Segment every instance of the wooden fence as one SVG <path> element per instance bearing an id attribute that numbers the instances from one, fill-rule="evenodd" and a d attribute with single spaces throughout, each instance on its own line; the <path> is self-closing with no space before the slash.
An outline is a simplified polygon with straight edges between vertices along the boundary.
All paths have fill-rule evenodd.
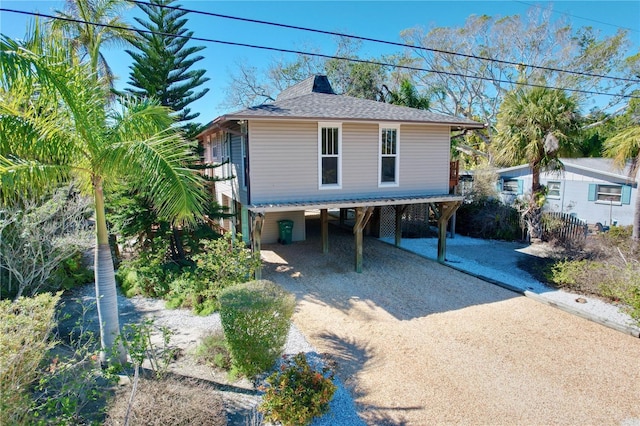
<path id="1" fill-rule="evenodd" d="M 542 218 L 543 228 L 543 240 L 557 239 L 560 240 L 568 240 L 582 238 L 586 237 L 588 230 L 587 223 L 570 214 L 557 212 L 543 212 Z"/>

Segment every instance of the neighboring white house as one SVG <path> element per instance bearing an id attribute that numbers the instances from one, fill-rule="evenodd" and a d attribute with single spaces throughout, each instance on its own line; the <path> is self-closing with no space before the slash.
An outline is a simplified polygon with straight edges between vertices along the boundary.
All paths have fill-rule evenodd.
<path id="1" fill-rule="evenodd" d="M 638 196 L 638 183 L 629 178 L 629 165 L 623 169 L 617 168 L 611 159 L 601 158 L 563 158 L 564 172 L 542 172 L 540 178 L 541 184 L 547 186 L 547 200 L 543 209 L 547 211 L 569 213 L 591 224 L 600 223 L 604 225 L 629 225 L 633 224 L 635 201 Z M 532 176 L 528 164 L 498 170 L 499 179 L 498 188 L 503 202 L 510 204 L 518 197 L 531 192 Z"/>
<path id="2" fill-rule="evenodd" d="M 355 210 L 356 250 L 361 249 L 362 231 L 371 217 L 383 207 L 400 211 L 408 204 L 431 203 L 437 212 L 448 219 L 462 201 L 462 197 L 450 195 L 450 136 L 452 129 L 483 128 L 482 124 L 466 119 L 400 106 L 335 94 L 326 76 L 314 76 L 282 92 L 274 102 L 223 115 L 215 119 L 197 136 L 204 149 L 204 163 L 227 163 L 207 172 L 233 179 L 216 183 L 213 190 L 219 204 L 227 207 L 236 217 L 219 222 L 223 228 L 239 232 L 259 250 L 260 242 L 271 243 L 278 241 L 279 231 L 278 221 L 293 220 L 292 241 L 305 240 L 305 210 L 320 210 L 323 235 L 323 252 L 328 252 L 327 209 Z"/>

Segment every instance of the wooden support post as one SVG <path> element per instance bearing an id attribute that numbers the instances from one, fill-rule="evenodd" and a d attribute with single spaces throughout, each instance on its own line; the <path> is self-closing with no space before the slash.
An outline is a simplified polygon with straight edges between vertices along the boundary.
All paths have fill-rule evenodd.
<path id="1" fill-rule="evenodd" d="M 261 239 L 262 227 L 264 219 L 264 214 L 251 212 L 252 225 L 251 240 L 251 245 L 252 251 L 254 256 L 260 258 L 261 244 Z M 262 269 L 260 265 L 255 272 L 255 279 L 260 281 Z"/>
<path id="2" fill-rule="evenodd" d="M 401 244 L 402 232 L 402 216 L 407 209 L 408 205 L 396 205 L 395 208 L 395 244 L 398 248 Z"/>
<path id="3" fill-rule="evenodd" d="M 357 224 L 354 226 L 355 240 L 355 269 L 357 273 L 362 273 L 363 253 L 363 227 L 358 227 Z M 356 223 L 361 222 L 364 216 L 364 207 L 356 207 Z"/>
<path id="4" fill-rule="evenodd" d="M 363 250 L 363 231 L 374 210 L 374 207 L 356 207 L 356 222 L 353 228 L 353 232 L 355 235 L 355 268 L 356 272 L 360 273 L 362 272 Z"/>
<path id="5" fill-rule="evenodd" d="M 323 254 L 327 254 L 329 250 L 328 226 L 328 209 L 321 209 L 320 217 L 321 221 L 321 228 L 322 250 Z"/>
<path id="6" fill-rule="evenodd" d="M 445 262 L 446 250 L 446 238 L 448 221 L 461 204 L 461 201 L 457 201 L 453 202 L 442 202 L 436 203 L 434 210 L 437 219 L 438 227 L 438 251 L 437 258 L 438 262 L 443 263 Z"/>
<path id="7" fill-rule="evenodd" d="M 344 208 L 341 208 L 339 212 L 339 223 L 340 227 L 343 227 L 345 223 L 345 221 L 347 214 L 348 210 Z"/>

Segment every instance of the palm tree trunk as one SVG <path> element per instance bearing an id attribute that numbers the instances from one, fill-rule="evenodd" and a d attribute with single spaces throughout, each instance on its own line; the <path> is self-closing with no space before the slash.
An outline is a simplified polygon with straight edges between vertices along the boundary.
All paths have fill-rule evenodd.
<path id="1" fill-rule="evenodd" d="M 101 346 L 100 361 L 105 366 L 109 357 L 115 356 L 120 363 L 126 363 L 126 352 L 122 343 L 118 338 L 120 332 L 115 275 L 109 242 L 105 216 L 104 197 L 101 178 L 95 177 L 94 182 L 94 192 L 96 227 L 96 236 L 95 263 L 94 267 L 97 308 L 100 328 Z"/>
<path id="2" fill-rule="evenodd" d="M 636 200 L 635 207 L 633 224 L 632 233 L 632 239 L 637 246 L 640 241 L 640 190 L 636 192 Z M 640 170 L 638 173 L 640 174 Z M 640 188 L 640 184 L 638 187 Z M 640 181 L 640 179 L 637 180 Z"/>

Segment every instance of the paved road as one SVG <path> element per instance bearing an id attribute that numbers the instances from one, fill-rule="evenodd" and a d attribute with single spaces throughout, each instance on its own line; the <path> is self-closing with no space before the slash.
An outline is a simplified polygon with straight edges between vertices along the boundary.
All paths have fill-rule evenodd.
<path id="1" fill-rule="evenodd" d="M 636 425 L 640 419 L 640 340 L 556 309 L 373 239 L 365 239 L 364 273 L 353 273 L 353 235 L 331 231 L 330 254 L 322 255 L 317 235 L 310 231 L 308 240 L 287 246 L 275 245 L 262 247 L 267 264 L 263 276 L 279 283 L 296 294 L 299 302 L 294 322 L 316 348 L 331 355 L 340 376 L 352 393 L 361 417 L 370 425 L 487 424 L 619 424 Z"/>

